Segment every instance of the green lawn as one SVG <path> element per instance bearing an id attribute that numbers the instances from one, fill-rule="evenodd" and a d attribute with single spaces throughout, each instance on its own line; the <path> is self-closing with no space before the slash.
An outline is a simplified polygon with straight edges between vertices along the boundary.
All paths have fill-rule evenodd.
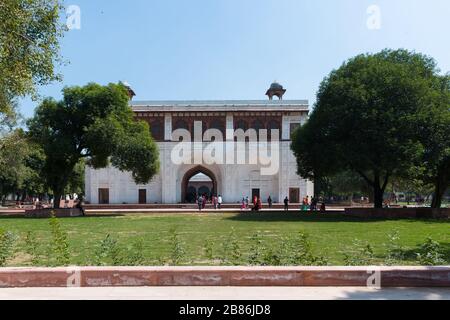
<path id="1" fill-rule="evenodd" d="M 117 239 L 122 254 L 132 251 L 130 247 L 140 237 L 143 241 L 143 254 L 146 265 L 157 265 L 169 261 L 174 249 L 173 230 L 178 234 L 180 252 L 184 252 L 181 264 L 198 265 L 218 265 L 223 251 L 223 244 L 229 242 L 229 235 L 232 229 L 239 244 L 239 250 L 242 255 L 242 264 L 247 264 L 250 247 L 254 242 L 251 236 L 260 231 L 262 238 L 261 246 L 277 248 L 284 238 L 297 234 L 300 230 L 309 234 L 314 254 L 324 256 L 330 265 L 344 265 L 344 253 L 355 250 L 354 239 L 358 239 L 372 247 L 375 254 L 370 264 L 384 264 L 389 233 L 398 230 L 400 237 L 400 242 L 406 254 L 402 261 L 394 263 L 407 265 L 416 264 L 415 255 L 420 245 L 430 236 L 441 244 L 441 251 L 447 264 L 450 264 L 450 221 L 400 220 L 361 220 L 339 216 L 333 217 L 305 214 L 287 214 L 263 213 L 255 215 L 248 214 L 178 215 L 174 214 L 111 216 L 106 216 L 60 219 L 61 225 L 68 235 L 71 264 L 82 265 L 89 264 L 100 242 L 108 234 Z M 26 254 L 25 239 L 28 231 L 32 231 L 36 236 L 39 249 L 43 255 L 51 239 L 49 220 L 2 217 L 0 221 L 0 228 L 14 233 L 19 237 L 16 243 L 16 252 L 14 258 L 8 261 L 8 266 L 23 266 L 30 265 L 31 257 Z M 213 260 L 207 259 L 206 242 L 212 243 Z"/>

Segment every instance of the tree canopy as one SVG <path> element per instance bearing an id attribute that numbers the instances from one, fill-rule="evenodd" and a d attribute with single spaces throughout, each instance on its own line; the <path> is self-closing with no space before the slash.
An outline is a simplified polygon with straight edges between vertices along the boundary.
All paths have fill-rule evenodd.
<path id="1" fill-rule="evenodd" d="M 407 176 L 416 171 L 423 161 L 424 145 L 421 135 L 424 116 L 435 106 L 436 87 L 438 70 L 433 59 L 424 55 L 404 50 L 385 50 L 379 53 L 359 55 L 349 60 L 323 80 L 318 91 L 316 104 L 308 122 L 294 133 L 292 149 L 296 155 L 299 175 L 314 179 L 323 176 L 332 176 L 347 169 L 359 174 L 373 189 L 375 207 L 382 207 L 384 192 L 392 176 Z M 446 109 L 441 106 L 439 110 Z"/>
<path id="2" fill-rule="evenodd" d="M 35 115 L 28 123 L 30 138 L 43 149 L 45 156 L 44 174 L 47 184 L 53 191 L 56 199 L 60 198 L 74 173 L 75 166 L 79 163 L 80 159 L 86 159 L 86 164 L 97 168 L 103 168 L 111 164 L 123 171 L 130 171 L 136 183 L 147 183 L 159 171 L 159 159 L 158 148 L 151 136 L 148 124 L 134 119 L 132 111 L 128 104 L 129 100 L 126 88 L 121 84 L 111 84 L 104 86 L 92 83 L 82 87 L 68 87 L 63 90 L 64 100 L 45 99 L 37 109 Z"/>
<path id="3" fill-rule="evenodd" d="M 423 157 L 420 164 L 423 168 L 423 173 L 420 177 L 425 184 L 430 184 L 434 186 L 434 194 L 432 207 L 437 208 L 441 206 L 443 196 L 446 190 L 450 185 L 450 76 L 446 75 L 438 78 L 434 92 L 430 99 L 428 108 L 422 110 L 419 115 L 420 123 L 419 133 L 424 147 Z"/>
<path id="4" fill-rule="evenodd" d="M 65 27 L 60 20 L 61 3 L 56 0 L 1 0 L 0 5 L 0 113 L 11 113 L 11 103 L 17 97 L 36 93 L 36 85 L 43 85 L 60 78 L 54 67 L 61 62 L 59 51 L 59 39 L 63 34 Z"/>

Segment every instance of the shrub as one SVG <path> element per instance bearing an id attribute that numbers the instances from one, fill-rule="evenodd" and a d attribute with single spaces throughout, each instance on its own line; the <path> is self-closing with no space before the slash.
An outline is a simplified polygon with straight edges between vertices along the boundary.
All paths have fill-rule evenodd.
<path id="1" fill-rule="evenodd" d="M 385 262 L 386 265 L 393 265 L 397 263 L 398 261 L 402 261 L 405 257 L 404 250 L 400 243 L 400 236 L 399 231 L 396 230 L 388 234 L 387 251 Z"/>
<path id="2" fill-rule="evenodd" d="M 374 253 L 372 248 L 370 244 L 364 243 L 357 239 L 353 240 L 353 245 L 351 249 L 344 252 L 344 261 L 347 266 L 352 266 L 371 265 L 374 257 Z"/>
<path id="3" fill-rule="evenodd" d="M 14 255 L 14 245 L 16 241 L 16 236 L 12 233 L 11 232 L 0 229 L 0 267 L 4 267 L 9 259 L 13 257 Z"/>
<path id="4" fill-rule="evenodd" d="M 35 235 L 32 231 L 28 231 L 26 236 L 25 239 L 25 250 L 27 254 L 31 256 L 31 262 L 33 266 L 37 266 L 39 265 L 41 261 L 41 257 L 39 251 L 39 245 Z"/>
<path id="5" fill-rule="evenodd" d="M 172 230 L 171 233 L 171 259 L 172 265 L 176 266 L 181 264 L 181 262 L 185 254 L 184 246 L 180 239 L 178 234 L 176 230 Z"/>
<path id="6" fill-rule="evenodd" d="M 426 266 L 430 266 L 443 265 L 446 263 L 443 255 L 441 246 L 439 242 L 435 241 L 429 236 L 424 243 L 420 247 L 420 251 L 417 255 L 417 258 L 420 264 Z"/>
<path id="7" fill-rule="evenodd" d="M 263 265 L 265 262 L 265 253 L 266 249 L 262 240 L 262 237 L 260 232 L 256 232 L 251 236 L 250 240 L 251 244 L 248 257 L 248 265 L 256 266 Z"/>
<path id="8" fill-rule="evenodd" d="M 118 245 L 118 241 L 109 234 L 100 242 L 100 243 L 95 251 L 94 264 L 98 266 L 103 266 L 107 265 L 120 266 L 123 260 L 121 256 L 121 251 Z"/>
<path id="9" fill-rule="evenodd" d="M 324 265 L 328 263 L 324 257 L 314 255 L 311 242 L 308 234 L 303 232 L 299 232 L 294 237 L 288 238 L 285 245 L 281 249 L 281 255 L 282 257 L 281 262 L 284 264 L 298 266 L 309 266 Z"/>
<path id="10" fill-rule="evenodd" d="M 203 250 L 206 258 L 209 260 L 214 260 L 214 245 L 213 241 L 209 238 L 207 239 L 206 239 L 203 246 Z"/>
<path id="11" fill-rule="evenodd" d="M 242 259 L 241 248 L 238 241 L 234 228 L 231 228 L 231 230 L 227 237 L 223 243 L 223 253 L 222 262 L 227 265 L 240 265 Z"/>
<path id="12" fill-rule="evenodd" d="M 145 265 L 145 258 L 143 254 L 144 247 L 142 238 L 139 238 L 133 242 L 132 245 L 127 248 L 127 251 L 128 255 L 126 261 L 127 259 L 127 265 L 132 266 L 140 266 Z"/>
<path id="13" fill-rule="evenodd" d="M 69 265 L 70 261 L 70 255 L 66 232 L 61 228 L 60 222 L 53 213 L 49 221 L 52 237 L 52 241 L 50 247 L 50 254 L 53 259 L 50 260 L 50 264 L 58 266 L 65 266 Z"/>

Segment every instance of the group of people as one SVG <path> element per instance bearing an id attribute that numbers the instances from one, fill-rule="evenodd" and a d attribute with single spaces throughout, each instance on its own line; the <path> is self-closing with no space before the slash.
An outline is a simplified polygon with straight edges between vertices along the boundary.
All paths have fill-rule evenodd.
<path id="1" fill-rule="evenodd" d="M 262 210 L 263 207 L 261 197 L 255 195 L 253 198 L 252 202 L 252 206 L 250 209 L 249 197 L 243 197 L 241 203 L 241 210 L 247 210 L 251 209 L 253 211 L 257 211 L 255 212 Z M 267 200 L 267 201 L 269 208 L 273 208 L 272 207 L 273 202 L 270 195 L 269 197 Z"/>
<path id="2" fill-rule="evenodd" d="M 311 197 L 307 196 L 302 199 L 301 205 L 301 211 L 319 211 L 322 213 L 326 213 L 326 205 L 324 201 L 315 197 L 309 198 Z M 213 205 L 214 209 L 222 209 L 223 199 L 221 195 L 213 195 L 210 199 L 205 195 L 199 195 L 197 201 L 199 211 L 205 209 L 209 201 Z M 263 209 L 261 197 L 255 195 L 252 200 L 251 204 L 248 196 L 242 198 L 241 203 L 241 210 L 250 210 L 257 212 Z M 289 207 L 290 201 L 288 196 L 284 200 L 284 210 L 289 212 Z M 269 195 L 267 202 L 269 209 L 273 207 L 273 199 Z"/>
<path id="3" fill-rule="evenodd" d="M 319 203 L 319 199 L 318 199 L 314 197 L 310 198 L 311 197 L 308 196 L 304 197 L 301 203 L 301 211 L 316 211 L 320 210 L 321 214 L 326 212 L 326 205 L 324 201 L 320 201 L 320 208 L 318 207 Z M 284 201 L 284 209 L 285 211 L 289 211 L 289 202 L 290 202 L 288 197 L 286 197 Z"/>
<path id="4" fill-rule="evenodd" d="M 221 209 L 223 203 L 223 199 L 221 195 L 215 196 L 217 195 L 213 195 L 211 198 L 211 203 L 213 206 L 215 210 L 220 209 Z M 199 210 L 200 211 L 206 208 L 207 202 L 208 204 L 208 199 L 206 195 L 205 194 L 203 195 L 199 195 L 197 199 L 197 202 Z"/>

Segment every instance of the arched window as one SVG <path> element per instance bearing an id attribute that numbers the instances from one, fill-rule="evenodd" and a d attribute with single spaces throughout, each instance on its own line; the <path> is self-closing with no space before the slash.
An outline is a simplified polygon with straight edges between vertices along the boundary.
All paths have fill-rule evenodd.
<path id="1" fill-rule="evenodd" d="M 150 123 L 150 129 L 152 137 L 157 141 L 162 141 L 163 139 L 163 126 L 161 121 L 160 121 L 157 120 Z"/>
<path id="2" fill-rule="evenodd" d="M 189 126 L 187 122 L 184 120 L 180 119 L 176 121 L 175 124 L 174 128 L 175 130 L 180 129 L 184 129 L 189 130 Z"/>
<path id="3" fill-rule="evenodd" d="M 260 129 L 264 129 L 264 125 L 261 120 L 257 119 L 252 122 L 252 128 L 256 130 L 257 131 L 262 130 Z"/>
<path id="4" fill-rule="evenodd" d="M 214 129 L 218 130 L 222 133 L 222 137 L 225 138 L 225 125 L 224 121 L 223 121 L 219 119 L 213 119 L 210 124 L 210 125 L 209 129 Z"/>
<path id="5" fill-rule="evenodd" d="M 257 135 L 259 141 L 260 135 L 260 130 L 265 129 L 263 122 L 259 119 L 257 119 L 252 122 L 252 130 L 253 128 L 256 132 L 256 136 Z"/>
<path id="6" fill-rule="evenodd" d="M 247 122 L 241 119 L 236 122 L 236 124 L 235 129 L 238 130 L 236 129 L 241 129 L 245 131 L 249 130 L 248 129 L 248 125 Z"/>
<path id="7" fill-rule="evenodd" d="M 270 140 L 272 138 L 272 134 L 271 130 L 278 130 L 278 139 L 282 138 L 281 137 L 281 127 L 279 122 L 275 120 L 270 120 L 268 124 L 268 136 Z"/>

